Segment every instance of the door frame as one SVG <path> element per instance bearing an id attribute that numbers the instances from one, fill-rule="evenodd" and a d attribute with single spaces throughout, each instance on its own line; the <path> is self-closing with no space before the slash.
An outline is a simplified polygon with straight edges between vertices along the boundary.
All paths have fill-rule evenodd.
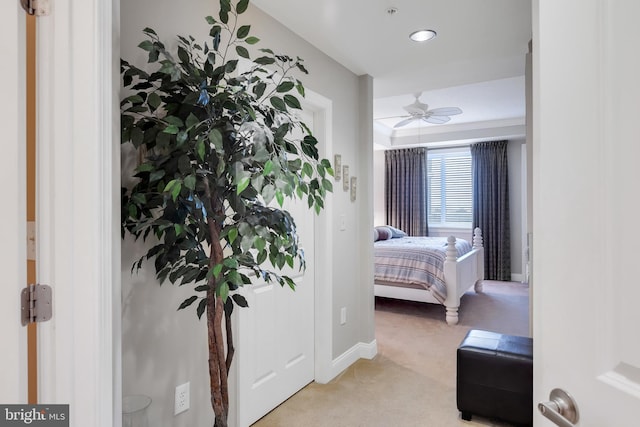
<path id="1" fill-rule="evenodd" d="M 76 425 L 121 426 L 120 310 L 119 113 L 119 0 L 69 0 L 52 2 L 50 15 L 38 17 L 37 52 L 37 127 L 38 131 L 37 156 L 37 252 L 39 281 L 53 288 L 53 319 L 39 325 L 38 343 L 39 401 L 48 404 L 70 404 L 70 417 Z"/>
<path id="2" fill-rule="evenodd" d="M 314 259 L 315 265 L 314 274 L 314 341 L 315 345 L 314 364 L 314 380 L 319 383 L 326 383 L 333 379 L 337 373 L 332 369 L 333 365 L 332 345 L 333 341 L 332 318 L 332 300 L 333 266 L 332 259 L 333 235 L 332 231 L 333 203 L 330 196 L 326 199 L 323 211 L 316 218 L 314 222 Z M 332 158 L 333 154 L 332 127 L 332 101 L 307 88 L 303 102 L 304 108 L 313 111 L 314 121 L 314 136 L 322 143 L 320 147 L 320 156 L 326 158 Z"/>
<path id="3" fill-rule="evenodd" d="M 1 336 L 3 351 L 0 359 L 4 367 L 0 392 L 0 403 L 27 404 L 27 339 L 26 328 L 20 324 L 20 291 L 27 285 L 26 176 L 26 123 L 25 119 L 26 99 L 26 22 L 24 13 L 18 1 L 8 1 L 0 3 L 0 15 L 5 19 L 0 29 L 0 44 L 5 64 L 2 74 L 9 83 L 3 84 L 0 89 L 3 101 L 0 105 L 0 114 L 3 119 L 4 139 L 9 142 L 3 143 L 3 166 L 0 170 L 0 182 L 16 184 L 3 186 L 3 194 L 8 202 L 2 210 L 1 216 L 3 224 L 8 224 L 3 233 L 5 243 L 1 246 L 0 265 L 4 279 L 0 301 L 0 321 L 3 326 Z"/>

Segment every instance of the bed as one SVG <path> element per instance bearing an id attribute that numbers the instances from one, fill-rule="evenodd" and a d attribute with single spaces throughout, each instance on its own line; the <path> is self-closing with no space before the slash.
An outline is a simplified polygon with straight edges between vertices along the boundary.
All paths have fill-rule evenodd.
<path id="1" fill-rule="evenodd" d="M 461 296 L 473 287 L 476 292 L 481 292 L 484 275 L 484 253 L 481 230 L 475 228 L 472 243 L 453 237 L 411 237 L 397 229 L 387 226 L 374 229 L 374 256 L 375 260 L 374 283 L 374 295 L 383 297 L 440 304 L 446 307 L 446 322 L 451 325 L 458 324 L 458 312 Z M 389 236 L 384 228 L 390 228 L 391 237 Z"/>

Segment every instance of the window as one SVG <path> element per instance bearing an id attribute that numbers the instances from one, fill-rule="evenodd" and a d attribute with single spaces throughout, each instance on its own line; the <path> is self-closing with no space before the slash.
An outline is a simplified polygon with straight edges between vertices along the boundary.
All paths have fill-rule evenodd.
<path id="1" fill-rule="evenodd" d="M 471 155 L 468 147 L 461 148 L 439 149 L 429 150 L 427 154 L 428 166 L 428 221 L 430 227 L 446 226 L 457 227 L 470 227 L 472 222 L 472 192 Z"/>

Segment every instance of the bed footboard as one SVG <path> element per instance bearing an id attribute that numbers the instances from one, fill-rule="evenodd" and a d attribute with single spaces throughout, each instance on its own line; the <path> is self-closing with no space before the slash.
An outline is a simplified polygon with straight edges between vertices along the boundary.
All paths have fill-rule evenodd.
<path id="1" fill-rule="evenodd" d="M 461 296 L 473 286 L 476 292 L 482 292 L 482 281 L 484 278 L 484 251 L 481 230 L 477 227 L 474 231 L 473 244 L 473 250 L 458 258 L 457 251 L 455 246 L 456 238 L 453 236 L 448 237 L 447 243 L 446 258 L 444 264 L 444 272 L 447 289 L 447 297 L 444 304 L 446 307 L 446 319 L 448 324 L 452 325 L 458 323 L 458 311 Z"/>

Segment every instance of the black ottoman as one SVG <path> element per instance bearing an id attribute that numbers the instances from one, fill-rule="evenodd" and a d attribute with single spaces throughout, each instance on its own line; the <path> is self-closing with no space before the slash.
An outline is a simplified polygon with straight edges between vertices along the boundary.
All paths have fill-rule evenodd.
<path id="1" fill-rule="evenodd" d="M 497 418 L 517 425 L 528 426 L 533 425 L 533 375 L 532 338 L 513 336 L 479 330 L 471 330 L 467 334 L 457 350 L 457 406 L 461 413 L 462 419 L 469 421 L 474 414 L 490 418 Z"/>

